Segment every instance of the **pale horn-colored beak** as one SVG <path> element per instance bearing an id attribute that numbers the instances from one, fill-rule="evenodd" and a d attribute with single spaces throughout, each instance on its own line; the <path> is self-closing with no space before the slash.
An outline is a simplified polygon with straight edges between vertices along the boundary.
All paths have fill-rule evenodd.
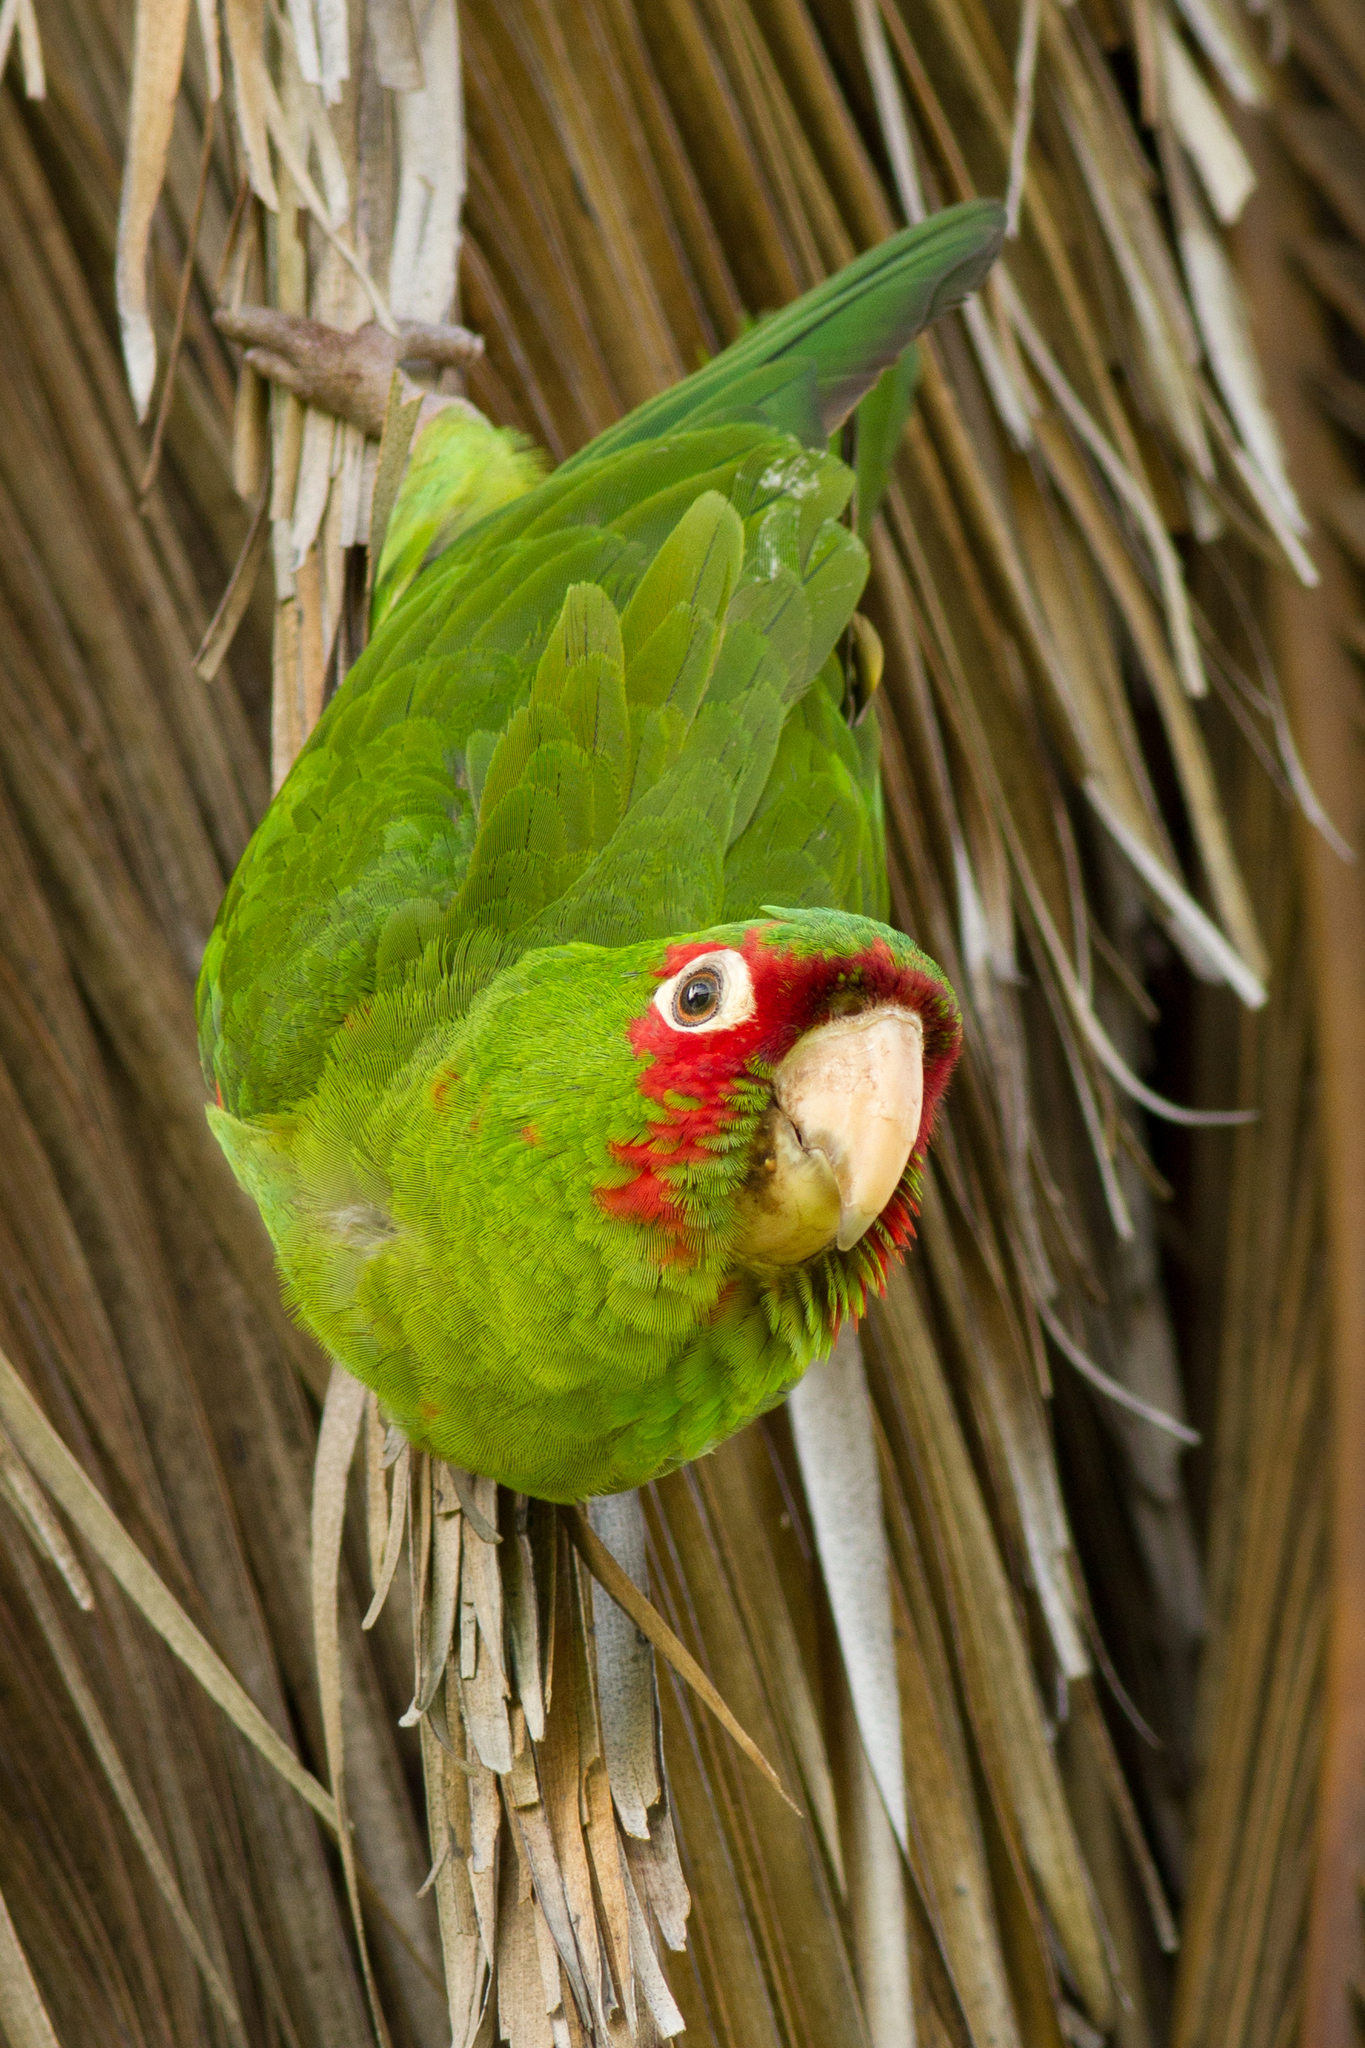
<path id="1" fill-rule="evenodd" d="M 837 1247 L 846 1251 L 856 1244 L 894 1195 L 918 1136 L 923 1106 L 923 1028 L 919 1015 L 897 1006 L 887 1005 L 834 1020 L 805 1034 L 778 1068 L 773 1080 L 774 1098 L 807 1155 L 822 1154 L 838 1188 Z"/>

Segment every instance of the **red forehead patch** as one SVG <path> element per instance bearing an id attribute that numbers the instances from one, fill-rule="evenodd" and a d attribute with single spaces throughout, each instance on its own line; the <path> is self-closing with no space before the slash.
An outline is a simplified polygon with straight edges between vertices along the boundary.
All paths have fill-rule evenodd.
<path id="1" fill-rule="evenodd" d="M 659 1101 L 672 1093 L 710 1103 L 754 1061 L 775 1067 L 804 1033 L 821 1022 L 836 1000 L 853 995 L 863 1007 L 892 1002 L 920 1014 L 925 1030 L 925 1121 L 943 1089 L 959 1052 L 961 1032 L 955 1005 L 945 1003 L 944 984 L 915 965 L 897 960 L 886 940 L 879 938 L 856 954 L 803 954 L 766 938 L 772 927 L 752 926 L 737 948 L 749 968 L 754 994 L 754 1013 L 733 1027 L 701 1032 L 671 1026 L 653 1003 L 627 1030 L 633 1050 L 651 1063 L 637 1085 L 646 1096 Z M 661 983 L 680 972 L 690 961 L 718 950 L 713 941 L 696 940 L 671 946 L 656 976 Z"/>

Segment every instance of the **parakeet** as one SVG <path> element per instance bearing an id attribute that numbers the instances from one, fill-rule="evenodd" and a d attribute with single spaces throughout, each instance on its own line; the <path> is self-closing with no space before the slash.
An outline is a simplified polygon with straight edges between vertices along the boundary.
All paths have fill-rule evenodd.
<path id="1" fill-rule="evenodd" d="M 911 1234 L 919 1168 L 962 1035 L 958 1004 L 937 966 L 889 925 L 875 718 L 858 718 L 848 675 L 873 635 L 854 615 L 869 560 L 846 516 L 855 479 L 829 440 L 926 323 L 977 286 L 1000 245 L 1002 211 L 986 201 L 952 209 L 879 245 L 546 475 L 494 463 L 488 501 L 465 463 L 459 518 L 428 521 L 439 551 L 398 596 L 413 561 L 396 564 L 385 617 L 316 727 L 240 862 L 206 951 L 197 995 L 213 1131 L 267 1223 L 291 1308 L 418 1446 L 529 1494 L 560 1500 L 632 1487 L 703 1453 L 781 1398 L 865 1302 Z M 418 466 L 427 520 L 437 466 Z"/>

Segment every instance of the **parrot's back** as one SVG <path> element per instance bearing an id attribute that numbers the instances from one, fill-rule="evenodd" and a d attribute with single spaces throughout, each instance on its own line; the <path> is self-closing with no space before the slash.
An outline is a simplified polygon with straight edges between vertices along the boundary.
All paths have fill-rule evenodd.
<path id="1" fill-rule="evenodd" d="M 985 202 L 955 209 L 880 246 L 607 433 L 549 477 L 457 539 L 399 601 L 331 702 L 242 859 L 209 944 L 198 989 L 202 1057 L 220 1104 L 241 1119 L 283 1114 L 310 1094 L 339 1035 L 395 989 L 410 991 L 413 1012 L 459 1011 L 493 975 L 529 949 L 579 939 L 615 946 L 749 916 L 766 902 L 886 915 L 875 722 L 850 723 L 843 642 L 867 573 L 866 552 L 846 521 L 853 476 L 827 449 L 828 436 L 927 322 L 976 287 L 1000 244 L 1001 209 Z M 380 1066 L 402 1053 L 377 1046 Z"/>

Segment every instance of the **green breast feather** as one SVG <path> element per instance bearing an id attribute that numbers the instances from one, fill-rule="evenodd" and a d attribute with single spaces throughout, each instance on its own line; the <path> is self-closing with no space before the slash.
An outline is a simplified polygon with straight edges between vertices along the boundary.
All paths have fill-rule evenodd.
<path id="1" fill-rule="evenodd" d="M 936 969 L 883 923 L 887 911 L 875 721 L 847 717 L 845 635 L 868 572 L 866 551 L 847 521 L 854 474 L 826 450 L 830 431 L 900 357 L 918 327 L 977 283 L 999 243 L 998 208 L 958 208 L 883 245 L 489 516 L 460 530 L 392 606 L 299 757 L 234 876 L 208 947 L 197 996 L 214 1131 L 270 1227 L 293 1308 L 420 1443 L 527 1490 L 561 1498 L 633 1484 L 702 1450 L 779 1397 L 879 1277 L 871 1241 L 776 1273 L 744 1260 L 739 1215 L 777 1038 L 770 1034 L 720 1090 L 707 1134 L 658 1171 L 674 1223 L 668 1242 L 606 1199 L 640 1144 L 702 1112 L 652 1100 L 638 1023 L 677 945 L 721 932 L 741 951 L 759 923 L 800 961 L 839 955 L 923 980 L 941 1059 L 956 1051 L 956 1008 Z"/>

